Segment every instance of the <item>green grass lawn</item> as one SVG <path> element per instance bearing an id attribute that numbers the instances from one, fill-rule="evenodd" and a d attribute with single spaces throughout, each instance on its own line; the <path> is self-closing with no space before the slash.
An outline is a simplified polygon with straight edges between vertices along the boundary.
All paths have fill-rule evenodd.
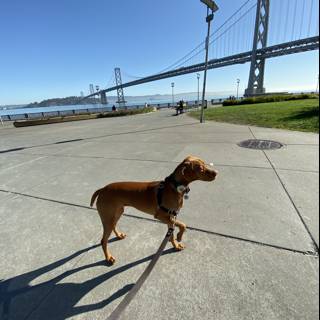
<path id="1" fill-rule="evenodd" d="M 304 100 L 299 100 L 279 102 L 253 104 L 249 105 L 231 106 L 215 108 L 210 108 L 205 110 L 205 120 L 215 120 L 213 121 L 259 126 L 311 132 L 319 132 L 319 99 L 308 99 Z M 200 113 L 199 111 L 194 111 L 189 113 L 191 116 L 199 119 Z"/>

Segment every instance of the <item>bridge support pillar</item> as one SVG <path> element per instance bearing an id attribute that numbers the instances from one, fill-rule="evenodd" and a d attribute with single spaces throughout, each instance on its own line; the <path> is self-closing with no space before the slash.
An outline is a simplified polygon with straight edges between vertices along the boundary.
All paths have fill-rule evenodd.
<path id="1" fill-rule="evenodd" d="M 106 93 L 102 91 L 100 94 L 101 104 L 107 104 L 107 98 Z"/>
<path id="2" fill-rule="evenodd" d="M 252 57 L 249 77 L 248 86 L 245 92 L 245 96 L 251 96 L 263 94 L 265 93 L 264 82 L 265 58 L 260 58 L 257 54 L 257 49 L 265 48 L 267 45 L 268 30 L 269 20 L 269 16 L 270 0 L 257 0 L 257 8 L 254 37 L 252 53 Z"/>
<path id="3" fill-rule="evenodd" d="M 124 94 L 122 84 L 121 73 L 120 68 L 116 68 L 114 69 L 115 73 L 115 77 L 117 88 L 117 93 L 118 99 L 117 103 L 119 104 L 119 108 L 125 108 L 126 110 Z"/>

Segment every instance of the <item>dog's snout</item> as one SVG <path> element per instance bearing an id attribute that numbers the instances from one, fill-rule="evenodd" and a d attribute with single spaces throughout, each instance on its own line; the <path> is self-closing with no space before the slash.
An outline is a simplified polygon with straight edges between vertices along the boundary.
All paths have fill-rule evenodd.
<path id="1" fill-rule="evenodd" d="M 217 176 L 219 172 L 216 170 L 212 170 L 212 175 L 215 179 L 216 177 Z"/>
<path id="2" fill-rule="evenodd" d="M 218 171 L 214 169 L 207 169 L 206 172 L 207 181 L 211 181 L 215 180 L 216 176 L 218 175 Z"/>

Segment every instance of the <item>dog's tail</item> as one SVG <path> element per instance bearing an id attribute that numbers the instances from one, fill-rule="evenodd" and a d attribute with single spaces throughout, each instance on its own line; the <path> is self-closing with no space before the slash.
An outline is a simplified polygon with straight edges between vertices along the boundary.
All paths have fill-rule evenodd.
<path id="1" fill-rule="evenodd" d="M 95 194 L 93 194 L 91 199 L 90 206 L 92 207 L 95 201 L 102 189 L 98 189 L 98 190 L 93 193 Z"/>

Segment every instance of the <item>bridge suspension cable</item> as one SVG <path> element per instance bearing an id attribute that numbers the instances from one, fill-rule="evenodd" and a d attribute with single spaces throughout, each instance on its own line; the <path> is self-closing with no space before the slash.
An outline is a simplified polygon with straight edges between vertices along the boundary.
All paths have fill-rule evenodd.
<path id="1" fill-rule="evenodd" d="M 172 69 L 181 67 L 191 60 L 193 59 L 205 50 L 205 41 L 202 41 L 201 43 L 181 58 L 179 59 L 175 62 L 167 67 L 156 73 L 154 74 L 160 74 Z M 247 0 L 221 25 L 210 35 L 210 39 L 213 37 L 224 27 L 248 4 L 253 1 L 255 2 L 254 7 L 256 6 L 256 0 Z M 137 76 L 131 76 L 131 78 L 141 79 L 145 77 Z M 232 24 L 235 25 L 235 23 Z"/>
<path id="2" fill-rule="evenodd" d="M 211 41 L 210 40 L 210 44 L 212 44 L 223 36 L 232 28 L 240 21 L 250 12 L 256 7 L 256 4 L 255 4 L 252 6 L 243 14 L 232 24 L 222 33 Z M 231 40 L 231 37 L 230 38 Z"/>
<path id="3" fill-rule="evenodd" d="M 205 41 L 203 41 L 196 47 L 183 57 L 178 60 L 173 64 L 159 72 L 159 74 L 168 71 L 166 70 L 170 70 L 173 68 L 178 68 L 184 65 L 192 59 L 204 51 L 205 49 L 204 44 L 205 46 Z M 237 13 L 241 11 L 248 3 L 254 1 L 252 0 L 247 0 L 244 4 L 239 7 L 229 18 L 212 33 L 211 34 L 209 38 L 210 39 L 216 34 L 226 25 L 237 15 Z M 196 51 L 197 51 L 194 55 L 193 53 Z M 192 53 L 193 55 L 189 57 Z M 253 6 L 256 6 L 256 2 L 255 5 Z M 211 40 L 210 45 L 212 42 Z M 204 46 L 203 47 L 203 48 L 200 47 Z"/>
<path id="4" fill-rule="evenodd" d="M 114 73 L 112 73 L 108 82 L 107 83 L 107 87 L 109 87 L 115 84 L 115 80 Z"/>
<path id="5" fill-rule="evenodd" d="M 286 10 L 286 16 L 284 32 L 284 36 L 282 41 L 284 42 L 286 39 L 287 30 L 288 26 L 289 14 L 289 10 Z M 290 0 L 287 0 L 287 4 L 288 2 Z"/>
<path id="6" fill-rule="evenodd" d="M 304 19 L 302 18 L 300 22 L 300 28 L 299 39 L 300 39 L 302 35 L 302 31 Z M 306 5 L 305 1 L 303 1 L 302 12 L 302 17 L 304 16 L 305 8 L 305 3 Z"/>
<path id="7" fill-rule="evenodd" d="M 278 1 L 274 0 L 270 2 L 270 29 L 268 33 L 268 45 L 274 45 L 286 42 L 307 38 L 318 35 L 319 31 L 316 27 L 317 15 L 319 18 L 319 1 L 309 0 L 284 0 Z"/>
<path id="8" fill-rule="evenodd" d="M 139 76 L 135 76 L 128 73 L 124 71 L 123 72 L 123 68 L 121 72 L 122 74 L 123 75 L 127 77 L 127 78 L 134 79 L 141 79 L 144 77 Z"/>
<path id="9" fill-rule="evenodd" d="M 308 32 L 308 37 L 310 36 L 311 26 L 312 19 L 313 7 L 314 0 L 311 0 L 311 4 L 310 8 L 309 17 Z"/>
<path id="10" fill-rule="evenodd" d="M 297 1 L 299 0 L 295 0 L 294 11 L 293 17 L 293 21 L 297 20 L 296 19 L 297 5 Z M 294 22 L 292 25 L 292 35 L 291 39 L 292 39 L 294 38 L 295 24 Z"/>
<path id="11" fill-rule="evenodd" d="M 253 9 L 256 7 L 256 4 L 255 4 L 252 6 L 243 14 L 234 22 L 226 29 L 221 34 L 217 36 L 212 40 L 210 41 L 210 45 L 214 42 L 215 42 L 223 36 L 227 34 L 231 29 L 233 27 L 244 17 Z M 175 66 L 176 70 L 177 69 L 183 66 L 188 62 L 200 54 L 205 50 L 205 48 L 201 48 L 200 50 L 190 57 L 182 62 L 181 64 Z M 215 32 L 216 33 L 220 30 L 222 26 Z M 229 49 L 230 47 L 231 46 L 229 42 Z M 212 33 L 211 38 L 213 35 Z M 247 2 L 249 2 L 248 0 Z"/>

